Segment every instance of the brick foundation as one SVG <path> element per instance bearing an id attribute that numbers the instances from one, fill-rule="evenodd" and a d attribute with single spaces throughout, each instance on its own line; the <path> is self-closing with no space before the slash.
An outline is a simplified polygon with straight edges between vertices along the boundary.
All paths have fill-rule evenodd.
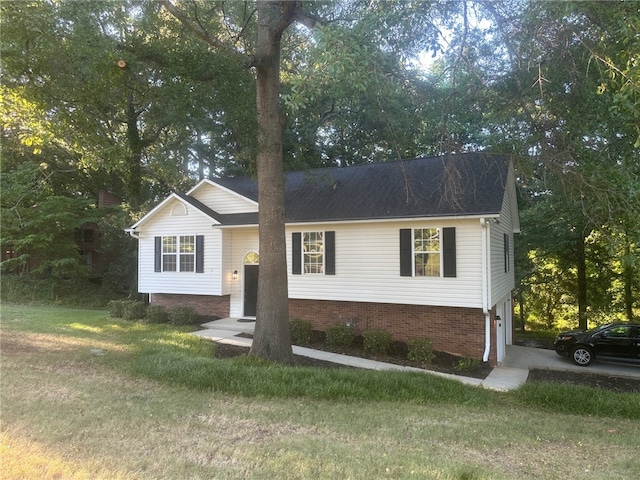
<path id="1" fill-rule="evenodd" d="M 476 359 L 482 359 L 485 346 L 485 320 L 482 309 L 466 308 L 355 302 L 324 301 L 293 299 L 289 302 L 289 318 L 298 318 L 311 322 L 314 329 L 324 330 L 332 324 L 352 322 L 355 326 L 356 334 L 360 334 L 369 329 L 378 328 L 386 330 L 392 333 L 394 340 L 405 341 L 415 337 L 427 337 L 432 341 L 434 350 L 441 351 Z M 495 326 L 492 320 L 491 325 L 492 344 L 489 359 L 489 365 L 496 365 Z M 495 312 L 491 312 L 491 318 L 495 318 Z"/>
<path id="2" fill-rule="evenodd" d="M 369 329 L 380 328 L 392 333 L 394 340 L 405 342 L 411 338 L 424 337 L 431 339 L 435 350 L 482 360 L 485 343 L 485 321 L 482 309 L 375 303 L 289 299 L 289 318 L 299 318 L 310 322 L 315 330 L 324 330 L 333 324 L 352 322 L 358 335 Z M 170 294 L 150 294 L 150 304 L 161 305 L 168 308 L 178 305 L 188 305 L 194 307 L 199 315 L 224 318 L 229 317 L 230 307 L 230 296 L 185 295 Z M 495 340 L 496 336 L 495 311 L 491 311 L 491 347 L 488 364 L 495 366 L 497 362 Z"/>
<path id="3" fill-rule="evenodd" d="M 230 296 L 190 295 L 168 294 L 150 294 L 149 301 L 151 305 L 160 305 L 169 308 L 176 306 L 193 306 L 199 315 L 210 317 L 214 316 L 221 318 L 229 317 L 230 311 Z"/>

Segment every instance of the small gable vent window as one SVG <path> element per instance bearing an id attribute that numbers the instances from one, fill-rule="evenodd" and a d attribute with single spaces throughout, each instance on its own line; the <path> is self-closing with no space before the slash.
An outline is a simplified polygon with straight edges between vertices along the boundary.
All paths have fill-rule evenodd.
<path id="1" fill-rule="evenodd" d="M 187 213 L 186 206 L 180 203 L 175 203 L 172 208 L 171 211 L 171 216 L 183 216 L 187 215 Z"/>
<path id="2" fill-rule="evenodd" d="M 155 237 L 155 253 L 154 272 L 189 272 L 204 273 L 204 236 L 200 235 L 181 235 L 179 236 L 169 236 Z"/>
<path id="3" fill-rule="evenodd" d="M 316 274 L 335 275 L 335 231 L 326 231 L 324 232 L 296 232 L 292 233 L 292 274 Z"/>

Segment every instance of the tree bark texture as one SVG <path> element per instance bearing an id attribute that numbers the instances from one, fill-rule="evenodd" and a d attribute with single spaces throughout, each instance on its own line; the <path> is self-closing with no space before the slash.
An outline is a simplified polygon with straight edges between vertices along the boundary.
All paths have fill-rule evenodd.
<path id="1" fill-rule="evenodd" d="M 138 209 L 141 202 L 142 192 L 141 188 L 142 176 L 142 158 L 144 149 L 143 144 L 138 127 L 138 115 L 136 111 L 133 94 L 129 93 L 127 97 L 127 109 L 126 113 L 127 129 L 127 137 L 130 151 L 128 170 L 126 178 L 126 185 L 128 196 L 128 200 L 134 209 Z"/>
<path id="2" fill-rule="evenodd" d="M 633 287 L 635 283 L 634 279 L 637 278 L 630 259 L 633 256 L 630 236 L 625 228 L 624 243 L 625 241 L 624 255 L 622 263 L 623 271 L 622 273 L 624 289 L 624 301 L 625 313 L 627 321 L 632 322 L 634 321 L 634 315 L 633 308 L 634 300 Z"/>
<path id="3" fill-rule="evenodd" d="M 585 330 L 588 328 L 587 309 L 587 285 L 586 266 L 585 243 L 585 239 L 583 235 L 580 235 L 576 242 L 577 278 L 577 292 L 579 328 Z"/>
<path id="4" fill-rule="evenodd" d="M 284 205 L 283 143 L 283 115 L 280 104 L 280 84 L 279 71 L 281 34 L 292 21 L 296 6 L 295 2 L 258 1 L 258 36 L 254 62 L 257 78 L 257 105 L 259 130 L 258 134 L 259 150 L 257 162 L 259 217 L 259 244 L 260 265 L 258 283 L 258 295 L 255 332 L 250 354 L 264 359 L 285 363 L 293 363 L 289 320 Z"/>

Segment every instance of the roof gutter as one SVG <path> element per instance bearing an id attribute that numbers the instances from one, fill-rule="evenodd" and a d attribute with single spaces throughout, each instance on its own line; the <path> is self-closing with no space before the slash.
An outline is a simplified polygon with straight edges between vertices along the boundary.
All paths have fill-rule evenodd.
<path id="1" fill-rule="evenodd" d="M 424 221 L 434 222 L 436 221 L 441 222 L 467 220 L 485 220 L 498 219 L 501 215 L 499 214 L 482 214 L 451 216 L 435 216 L 431 217 L 425 216 L 388 218 L 390 217 L 380 217 L 361 219 L 316 219 L 305 221 L 286 222 L 285 227 L 308 227 L 313 225 L 346 224 L 388 223 L 402 223 Z M 221 223 L 212 225 L 217 228 L 241 228 L 258 227 L 258 223 L 252 224 L 225 224 Z"/>
<path id="2" fill-rule="evenodd" d="M 489 358 L 491 343 L 491 330 L 490 307 L 489 303 L 490 299 L 490 283 L 491 281 L 489 269 L 490 263 L 489 238 L 490 230 L 490 223 L 488 219 L 484 218 L 480 218 L 480 223 L 482 230 L 482 235 L 481 239 L 482 247 L 482 306 L 485 319 L 485 347 L 483 355 L 483 362 L 488 362 Z"/>
<path id="3" fill-rule="evenodd" d="M 140 232 L 137 231 L 133 228 L 127 228 L 123 230 L 132 237 L 137 239 L 139 236 Z"/>

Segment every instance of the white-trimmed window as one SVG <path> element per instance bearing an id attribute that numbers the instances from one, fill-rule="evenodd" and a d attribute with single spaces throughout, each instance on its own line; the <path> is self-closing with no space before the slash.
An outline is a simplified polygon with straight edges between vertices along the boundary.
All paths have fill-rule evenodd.
<path id="1" fill-rule="evenodd" d="M 177 237 L 173 236 L 162 236 L 162 271 L 166 272 L 169 271 L 177 271 Z"/>
<path id="2" fill-rule="evenodd" d="M 440 228 L 418 228 L 413 230 L 414 269 L 414 276 L 433 276 L 438 277 L 441 275 L 440 262 Z"/>
<path id="3" fill-rule="evenodd" d="M 431 227 L 429 228 L 404 228 L 399 231 L 399 238 L 400 276 L 407 277 L 456 277 L 457 262 L 456 257 L 456 227 Z"/>
<path id="4" fill-rule="evenodd" d="M 303 232 L 303 261 L 304 273 L 309 274 L 324 274 L 324 232 Z"/>
<path id="5" fill-rule="evenodd" d="M 195 236 L 191 235 L 192 236 L 179 236 L 179 246 L 180 272 L 194 272 L 195 268 Z"/>
<path id="6" fill-rule="evenodd" d="M 189 272 L 204 273 L 204 256 L 203 252 L 204 244 L 204 237 L 200 235 L 181 235 L 179 236 L 169 236 L 155 237 L 155 263 L 154 270 L 157 272 Z"/>
<path id="7" fill-rule="evenodd" d="M 336 275 L 336 231 L 321 231 L 319 232 L 292 232 L 292 252 L 291 263 L 292 269 L 291 273 L 295 275 L 310 274 Z"/>

